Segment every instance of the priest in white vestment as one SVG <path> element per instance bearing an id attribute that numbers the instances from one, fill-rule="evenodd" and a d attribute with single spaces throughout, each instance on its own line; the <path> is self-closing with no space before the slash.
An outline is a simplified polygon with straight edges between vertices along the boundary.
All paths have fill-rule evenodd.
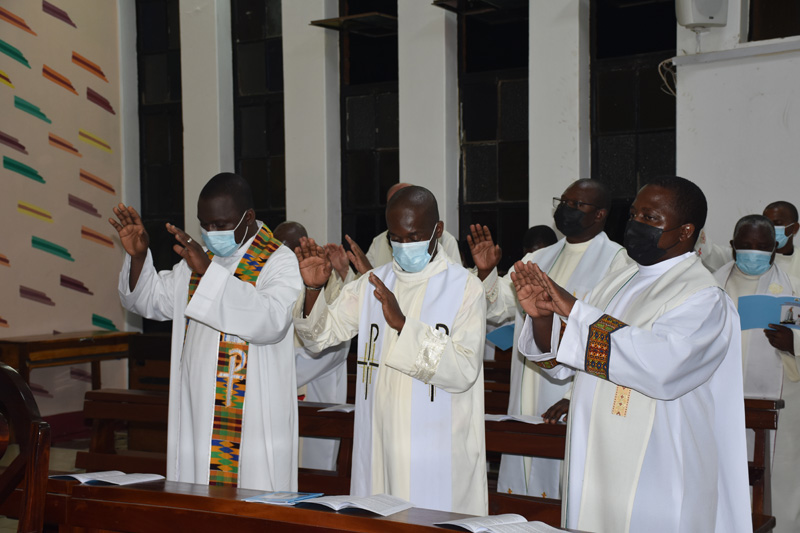
<path id="1" fill-rule="evenodd" d="M 794 251 L 793 240 L 800 227 L 798 220 L 798 211 L 794 205 L 786 201 L 777 201 L 768 205 L 762 214 L 769 219 L 775 227 L 777 247 L 775 262 L 786 274 L 793 278 L 800 279 L 800 252 Z"/>
<path id="2" fill-rule="evenodd" d="M 488 506 L 485 453 L 482 355 L 485 329 L 485 297 L 481 283 L 461 266 L 450 261 L 436 240 L 443 228 L 434 197 L 427 189 L 411 186 L 396 193 L 387 207 L 387 222 L 396 260 L 345 286 L 334 303 L 327 304 L 322 287 L 332 268 L 323 250 L 311 240 L 301 241 L 300 266 L 306 290 L 294 310 L 296 332 L 308 349 L 316 351 L 359 335 L 359 346 L 351 494 L 358 496 L 386 493 L 411 501 L 415 506 L 485 516 Z"/>
<path id="3" fill-rule="evenodd" d="M 693 251 L 698 229 L 704 226 L 707 210 L 705 197 L 696 185 L 680 177 L 657 178 L 640 190 L 632 206 L 625 237 L 625 248 L 637 264 L 605 277 L 583 303 L 547 278 L 535 265 L 518 263 L 514 279 L 521 305 L 528 315 L 519 343 L 522 353 L 557 377 L 575 376 L 569 417 L 562 522 L 563 526 L 599 533 L 704 531 L 721 533 L 752 532 L 746 451 L 739 319 L 734 305 Z"/>
<path id="4" fill-rule="evenodd" d="M 775 533 L 787 533 L 800 531 L 800 443 L 800 379 L 795 354 L 800 343 L 800 330 L 773 323 L 769 330 L 742 330 L 742 343 L 745 398 L 784 399 L 785 407 L 779 411 L 777 436 L 770 430 L 772 516 L 776 518 Z M 760 215 L 748 215 L 737 221 L 732 242 L 734 259 L 716 272 L 715 276 L 737 306 L 740 297 L 754 294 L 788 297 L 798 296 L 799 281 L 786 275 L 773 261 L 776 256 L 775 230 L 769 219 Z M 752 459 L 754 440 L 753 430 L 748 430 L 748 455 Z"/>
<path id="5" fill-rule="evenodd" d="M 298 398 L 311 402 L 345 404 L 347 395 L 347 373 L 346 362 L 350 347 L 350 340 L 327 348 L 319 353 L 315 353 L 302 346 L 302 342 L 296 338 L 295 347 L 295 360 Z M 299 437 L 299 467 L 324 470 L 335 470 L 339 447 L 338 439 Z M 341 245 L 327 244 L 326 248 L 334 268 L 326 284 L 325 300 L 330 303 L 337 297 L 344 283 L 354 279 L 346 253 Z M 274 228 L 274 236 L 293 252 L 298 247 L 300 239 L 308 236 L 306 228 L 297 221 L 284 221 Z"/>
<path id="6" fill-rule="evenodd" d="M 255 218 L 250 190 L 244 178 L 225 172 L 216 176 L 203 188 L 198 201 L 198 215 L 208 251 L 187 234 L 169 223 L 166 229 L 176 237 L 175 251 L 183 258 L 170 271 L 155 271 L 144 226 L 135 210 L 121 204 L 113 210 L 120 221 L 111 220 L 127 253 L 119 280 L 120 299 L 126 309 L 153 320 L 173 320 L 170 377 L 167 464 L 167 479 L 171 480 L 265 490 L 297 490 L 297 407 L 291 309 L 303 285 L 295 255 L 274 238 L 268 228 Z"/>
<path id="7" fill-rule="evenodd" d="M 608 273 L 628 265 L 630 261 L 622 246 L 609 240 L 603 231 L 610 206 L 609 194 L 603 184 L 595 180 L 581 179 L 571 184 L 559 198 L 554 198 L 556 228 L 566 236 L 553 245 L 525 255 L 521 261 L 535 263 L 557 283 L 563 286 L 577 298 L 583 299 L 600 279 Z M 515 322 L 515 334 L 512 355 L 508 414 L 541 416 L 547 413 L 554 423 L 567 411 L 571 377 L 558 379 L 540 370 L 519 353 L 517 339 L 522 327 L 524 316 L 510 277 L 513 268 L 502 278 L 498 276 L 497 266 L 501 258 L 501 249 L 493 242 L 489 228 L 472 224 L 468 240 L 473 258 L 487 293 L 487 318 L 490 324 L 498 325 L 512 318 Z M 502 455 L 498 483 L 498 492 L 520 494 L 557 499 L 561 497 L 560 485 L 561 461 L 556 459 L 523 457 L 519 455 Z"/>

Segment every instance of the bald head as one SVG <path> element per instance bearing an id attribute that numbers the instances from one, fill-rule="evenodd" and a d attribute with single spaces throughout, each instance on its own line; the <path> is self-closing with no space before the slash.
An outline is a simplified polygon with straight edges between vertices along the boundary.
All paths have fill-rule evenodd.
<path id="1" fill-rule="evenodd" d="M 582 202 L 590 204 L 594 206 L 598 209 L 604 209 L 609 210 L 611 202 L 610 195 L 606 186 L 600 181 L 593 179 L 579 179 L 572 183 L 566 190 L 575 190 L 580 194 Z"/>
<path id="2" fill-rule="evenodd" d="M 413 217 L 416 221 L 424 227 L 432 228 L 439 220 L 438 204 L 435 197 L 428 189 L 418 186 L 408 185 L 395 192 L 387 203 L 386 212 L 387 224 L 392 212 L 406 212 L 406 217 Z"/>
<path id="3" fill-rule="evenodd" d="M 307 231 L 302 224 L 292 221 L 285 221 L 278 225 L 273 232 L 275 238 L 283 242 L 283 244 L 292 250 L 299 246 L 299 241 L 301 237 L 308 237 Z"/>
<path id="4" fill-rule="evenodd" d="M 394 194 L 400 190 L 412 186 L 411 184 L 402 182 L 392 185 L 387 192 L 387 204 Z"/>

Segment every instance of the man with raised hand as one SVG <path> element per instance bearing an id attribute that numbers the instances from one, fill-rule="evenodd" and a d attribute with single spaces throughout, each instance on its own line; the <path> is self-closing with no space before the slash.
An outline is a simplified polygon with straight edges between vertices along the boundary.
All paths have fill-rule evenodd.
<path id="1" fill-rule="evenodd" d="M 480 282 L 460 265 L 449 260 L 437 240 L 443 231 L 435 198 L 426 188 L 412 186 L 402 189 L 391 198 L 386 211 L 388 234 L 393 252 L 393 261 L 346 285 L 337 299 L 328 304 L 323 292 L 332 267 L 325 251 L 310 239 L 302 239 L 297 255 L 306 289 L 294 309 L 295 328 L 307 349 L 317 351 L 359 335 L 351 495 L 360 496 L 385 493 L 409 500 L 416 506 L 484 516 L 488 509 L 484 431 L 483 351 L 485 328 L 485 297 Z"/>
<path id="2" fill-rule="evenodd" d="M 566 236 L 554 244 L 523 256 L 523 261 L 536 263 L 555 280 L 563 285 L 578 298 L 584 298 L 605 274 L 628 264 L 628 258 L 621 246 L 609 240 L 603 231 L 610 206 L 609 193 L 602 183 L 595 180 L 581 179 L 572 183 L 559 198 L 554 198 L 556 228 Z M 563 398 L 569 393 L 571 378 L 557 379 L 542 372 L 532 363 L 525 360 L 518 351 L 517 340 L 524 318 L 510 275 L 499 277 L 496 268 L 501 258 L 501 248 L 493 243 L 489 228 L 479 225 L 472 225 L 468 241 L 473 258 L 486 291 L 487 305 L 487 319 L 493 324 L 500 324 L 510 319 L 515 319 L 515 336 L 512 357 L 508 414 L 543 415 L 547 421 L 555 423 L 566 414 L 570 401 Z M 523 457 L 518 455 L 502 455 L 497 491 L 541 497 L 559 498 L 561 461 L 556 459 Z"/>
<path id="3" fill-rule="evenodd" d="M 214 176 L 202 189 L 198 202 L 198 216 L 207 250 L 182 230 L 169 223 L 165 229 L 175 236 L 174 250 L 182 259 L 171 270 L 156 272 L 150 251 L 148 235 L 135 208 L 121 204 L 113 209 L 118 220 L 110 219 L 127 253 L 119 279 L 119 294 L 123 307 L 152 320 L 173 320 L 170 377 L 167 457 L 168 480 L 276 491 L 297 489 L 297 451 L 298 425 L 291 309 L 302 286 L 297 260 L 292 252 L 273 237 L 268 227 L 256 219 L 251 190 L 244 178 L 227 172 Z"/>

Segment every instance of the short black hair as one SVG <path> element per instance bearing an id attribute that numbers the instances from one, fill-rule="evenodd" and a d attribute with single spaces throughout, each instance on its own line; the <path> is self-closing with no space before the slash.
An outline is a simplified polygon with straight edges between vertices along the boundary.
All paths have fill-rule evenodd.
<path id="1" fill-rule="evenodd" d="M 243 212 L 254 208 L 253 194 L 250 186 L 246 179 L 234 173 L 226 173 L 218 173 L 208 181 L 201 191 L 200 198 L 206 200 L 226 196 L 230 197 L 238 211 Z"/>
<path id="2" fill-rule="evenodd" d="M 439 222 L 439 217 L 438 204 L 434 195 L 427 189 L 420 186 L 412 185 L 403 188 L 395 192 L 388 202 L 386 208 L 387 221 L 388 219 L 388 213 L 393 209 L 400 206 L 406 206 L 421 209 L 425 214 L 426 220 L 422 221 L 427 225 L 429 223 L 432 225 Z"/>
<path id="3" fill-rule="evenodd" d="M 689 223 L 693 224 L 695 228 L 694 237 L 694 243 L 705 225 L 708 211 L 706 198 L 699 186 L 687 179 L 677 176 L 664 176 L 650 180 L 646 186 L 657 186 L 674 192 L 673 201 L 671 207 L 677 215 L 681 225 Z"/>
<path id="4" fill-rule="evenodd" d="M 539 248 L 551 245 L 557 242 L 557 237 L 553 229 L 545 225 L 538 225 L 532 227 L 527 230 L 523 238 L 523 250 L 529 250 L 539 246 Z"/>
<path id="5" fill-rule="evenodd" d="M 777 208 L 780 209 L 784 209 L 788 211 L 792 218 L 792 222 L 798 222 L 798 211 L 796 207 L 791 203 L 787 201 L 776 201 L 769 204 L 765 209 L 765 210 Z"/>
<path id="6" fill-rule="evenodd" d="M 774 226 L 770 219 L 762 215 L 756 214 L 751 214 L 743 217 L 738 220 L 735 226 L 733 234 L 733 238 L 735 238 L 741 228 L 747 226 L 751 226 L 765 229 L 771 232 L 774 237 L 775 231 Z"/>

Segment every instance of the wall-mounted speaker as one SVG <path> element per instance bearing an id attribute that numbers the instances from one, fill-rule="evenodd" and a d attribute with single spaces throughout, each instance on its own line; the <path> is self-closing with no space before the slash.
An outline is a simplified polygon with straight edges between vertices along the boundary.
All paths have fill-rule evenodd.
<path id="1" fill-rule="evenodd" d="M 678 24 L 693 30 L 703 28 L 725 26 L 727 22 L 728 0 L 676 0 L 676 15 Z"/>

